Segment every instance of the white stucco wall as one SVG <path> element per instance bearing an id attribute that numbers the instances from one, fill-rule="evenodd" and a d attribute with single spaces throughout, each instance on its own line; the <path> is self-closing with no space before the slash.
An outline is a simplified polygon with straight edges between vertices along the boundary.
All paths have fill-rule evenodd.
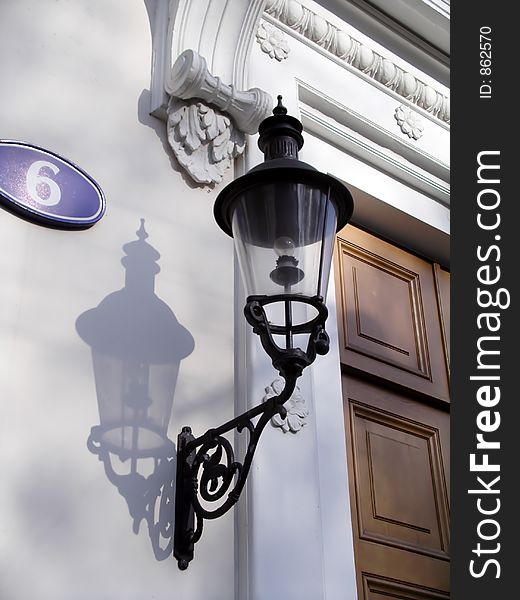
<path id="1" fill-rule="evenodd" d="M 91 350 L 77 331 L 77 319 L 119 290 L 123 315 L 132 329 L 132 317 L 141 309 L 151 328 L 162 324 L 135 298 L 129 300 L 122 257 L 144 218 L 148 244 L 161 254 L 154 290 L 193 339 L 194 347 L 181 335 L 172 342 L 184 357 L 170 391 L 174 401 L 168 432 L 173 443 L 182 425 L 191 425 L 196 435 L 234 416 L 233 400 L 238 412 L 257 404 L 276 373 L 242 317 L 243 297 L 230 241 L 215 225 L 212 210 L 216 194 L 233 176 L 231 169 L 216 189 L 195 187 L 179 169 L 166 140 L 165 123 L 150 116 L 150 76 L 155 0 L 16 0 L 0 0 L 0 138 L 22 140 L 53 150 L 84 168 L 101 186 L 107 198 L 107 215 L 88 231 L 67 232 L 34 225 L 0 208 L 0 600 L 163 600 L 246 600 L 297 599 L 332 600 L 356 597 L 348 499 L 333 280 L 329 292 L 331 352 L 307 371 L 300 383 L 310 414 L 306 427 L 296 436 L 268 427 L 260 443 L 246 493 L 235 512 L 207 524 L 188 571 L 180 573 L 173 558 L 158 561 L 145 522 L 136 536 L 127 502 L 86 444 L 91 428 L 100 422 Z M 377 197 L 392 184 L 396 201 L 389 204 L 447 236 L 449 209 L 431 198 L 422 214 L 415 214 L 417 201 L 425 199 L 400 176 L 401 156 L 394 172 L 358 155 L 363 143 L 378 152 L 390 139 L 397 154 L 427 166 L 446 156 L 416 157 L 415 147 L 444 152 L 448 131 L 427 120 L 428 135 L 414 146 L 400 134 L 393 113 L 401 98 L 385 95 L 359 71 L 346 68 L 291 30 L 289 59 L 279 62 L 269 57 L 254 40 L 249 62 L 245 60 L 248 36 L 255 38 L 251 15 L 262 12 L 262 0 L 228 2 L 223 12 L 220 0 L 179 3 L 192 9 L 174 48 L 208 49 L 208 66 L 228 83 L 248 73 L 249 86 L 259 86 L 274 96 L 281 92 L 291 113 L 303 118 L 306 129 L 302 158 Z M 262 159 L 253 142 L 241 163 L 248 168 Z M 223 20 L 196 19 L 197 11 L 206 15 L 224 14 Z M 154 86 L 161 94 L 163 82 L 155 70 Z M 376 119 L 361 125 L 356 111 Z M 127 359 L 133 351 L 120 345 L 120 358 Z M 303 0 L 304 5 L 320 12 L 319 3 Z M 332 15 L 324 15 L 339 27 L 348 27 Z M 105 317 L 101 329 L 110 329 L 112 322 Z M 152 291 L 141 270 L 142 287 Z M 138 487 L 125 492 L 136 500 Z"/>
<path id="2" fill-rule="evenodd" d="M 122 246 L 137 239 L 135 233 L 144 217 L 149 242 L 161 255 L 154 290 L 194 339 L 194 351 L 181 361 L 168 435 L 174 442 L 182 425 L 191 425 L 197 434 L 233 415 L 233 274 L 232 243 L 215 225 L 211 209 L 217 191 L 193 188 L 179 171 L 166 143 L 165 124 L 149 116 L 151 37 L 147 10 L 154 2 L 110 0 L 19 0 L 0 2 L 0 138 L 22 140 L 53 150 L 81 166 L 100 184 L 107 198 L 106 216 L 90 230 L 70 232 L 38 227 L 0 208 L 0 599 L 5 600 L 38 600 L 190 599 L 227 600 L 234 596 L 233 515 L 208 524 L 189 571 L 180 573 L 173 558 L 156 561 L 145 522 L 135 535 L 126 501 L 106 476 L 101 462 L 85 445 L 91 428 L 100 422 L 90 349 L 76 332 L 76 318 L 125 285 Z"/>

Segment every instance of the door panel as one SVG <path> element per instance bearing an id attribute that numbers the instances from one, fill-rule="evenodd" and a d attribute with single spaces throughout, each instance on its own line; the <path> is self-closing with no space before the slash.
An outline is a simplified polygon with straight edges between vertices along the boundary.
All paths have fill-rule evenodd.
<path id="1" fill-rule="evenodd" d="M 354 386 L 349 385 L 349 404 L 354 455 L 354 468 L 356 476 L 359 510 L 359 534 L 362 539 L 370 540 L 437 557 L 448 558 L 448 509 L 439 430 L 427 422 L 429 415 L 422 415 L 422 421 L 411 421 L 409 409 L 405 411 L 406 416 L 378 409 L 373 405 L 361 404 L 350 395 Z M 393 398 L 387 397 L 386 405 L 394 406 Z M 363 390 L 362 396 L 370 394 L 371 390 Z"/>
<path id="2" fill-rule="evenodd" d="M 344 410 L 355 551 L 359 597 L 364 600 L 402 599 L 445 599 L 449 597 L 449 406 L 448 381 L 449 273 L 428 262 L 373 236 L 350 227 L 338 237 L 337 257 L 339 322 L 343 324 L 343 344 L 342 353 Z"/>
<path id="3" fill-rule="evenodd" d="M 353 227 L 348 227 L 339 233 L 336 266 L 339 286 L 341 362 L 349 369 L 362 371 L 396 385 L 448 402 L 449 392 L 447 368 L 443 350 L 444 346 L 440 316 L 438 311 L 434 275 L 431 264 L 405 251 Z"/>
<path id="4" fill-rule="evenodd" d="M 363 592 L 368 600 L 445 600 L 449 597 L 449 593 L 420 586 L 413 586 L 405 582 L 371 576 L 369 575 L 363 575 Z"/>
<path id="5" fill-rule="evenodd" d="M 368 593 L 366 577 L 381 577 L 400 581 L 412 586 L 425 587 L 447 595 L 449 588 L 449 415 L 444 408 L 431 406 L 380 385 L 345 374 L 343 383 L 345 424 L 347 434 L 352 503 L 356 562 L 358 574 L 358 589 L 364 589 L 364 600 L 378 597 L 375 591 Z M 396 596 L 396 598 L 436 598 L 437 596 Z"/>

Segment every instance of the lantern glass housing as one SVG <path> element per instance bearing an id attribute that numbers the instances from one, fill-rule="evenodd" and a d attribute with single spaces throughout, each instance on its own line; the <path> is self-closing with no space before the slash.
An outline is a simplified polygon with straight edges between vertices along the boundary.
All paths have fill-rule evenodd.
<path id="1" fill-rule="evenodd" d="M 275 181 L 248 189 L 235 198 L 231 223 L 235 245 L 247 295 L 273 295 L 287 293 L 325 297 L 333 249 L 337 218 L 336 210 L 330 199 L 330 189 L 328 185 L 312 186 L 307 183 L 286 181 L 280 182 Z"/>
<path id="2" fill-rule="evenodd" d="M 353 211 L 353 202 L 350 192 L 339 180 L 320 172 L 310 165 L 298 159 L 298 152 L 303 145 L 302 123 L 288 114 L 279 97 L 279 104 L 273 111 L 273 116 L 267 118 L 260 124 L 258 145 L 264 154 L 265 161 L 224 188 L 217 198 L 214 212 L 217 223 L 227 233 L 233 237 L 248 298 L 255 296 L 275 296 L 284 295 L 325 298 L 326 294 L 336 231 L 347 223 Z"/>

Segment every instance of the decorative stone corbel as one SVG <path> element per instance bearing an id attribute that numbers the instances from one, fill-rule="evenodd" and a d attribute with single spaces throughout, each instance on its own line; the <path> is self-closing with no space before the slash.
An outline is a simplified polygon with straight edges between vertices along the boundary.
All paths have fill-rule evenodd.
<path id="1" fill-rule="evenodd" d="M 253 134 L 257 132 L 260 122 L 269 115 L 273 102 L 271 96 L 259 88 L 253 88 L 247 91 L 238 91 L 231 85 L 224 84 L 220 79 L 209 72 L 205 58 L 192 50 L 186 50 L 179 55 L 172 68 L 170 75 L 166 82 L 165 88 L 170 97 L 167 109 L 167 125 L 168 139 L 177 159 L 194 181 L 201 184 L 219 183 L 223 179 L 224 170 L 230 165 L 232 160 L 243 152 L 245 147 L 245 134 Z"/>

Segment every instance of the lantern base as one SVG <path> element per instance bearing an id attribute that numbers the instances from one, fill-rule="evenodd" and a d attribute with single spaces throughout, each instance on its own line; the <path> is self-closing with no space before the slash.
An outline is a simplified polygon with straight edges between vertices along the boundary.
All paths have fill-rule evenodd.
<path id="1" fill-rule="evenodd" d="M 304 368 L 313 363 L 317 354 L 324 355 L 329 351 L 329 337 L 325 330 L 325 322 L 329 313 L 321 296 L 310 297 L 297 294 L 281 294 L 269 296 L 263 295 L 249 296 L 244 310 L 246 319 L 253 328 L 254 332 L 259 335 L 263 348 L 270 357 L 273 365 L 283 377 L 294 375 L 299 378 Z M 316 316 L 302 323 L 294 324 L 292 320 L 292 307 L 293 303 L 305 304 L 313 307 L 317 312 Z M 283 325 L 274 324 L 269 321 L 264 307 L 276 303 L 283 303 L 285 307 L 285 321 Z M 293 345 L 293 337 L 301 334 L 309 334 L 309 339 L 305 351 Z M 274 336 L 284 336 L 286 343 L 285 349 L 281 347 L 274 341 Z"/>

